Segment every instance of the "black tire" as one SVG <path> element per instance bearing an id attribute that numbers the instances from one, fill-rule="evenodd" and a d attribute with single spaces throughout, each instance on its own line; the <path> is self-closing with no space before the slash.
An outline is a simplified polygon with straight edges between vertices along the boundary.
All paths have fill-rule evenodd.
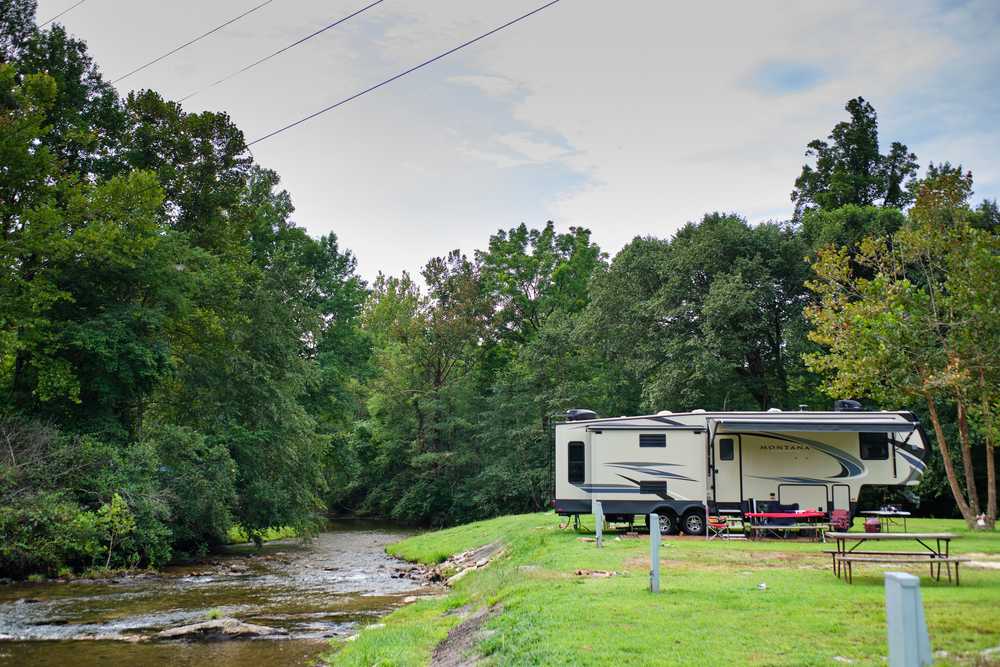
<path id="1" fill-rule="evenodd" d="M 676 535 L 679 531 L 677 516 L 670 510 L 666 509 L 662 509 L 656 512 L 659 516 L 660 532 L 661 535 Z M 646 515 L 646 524 L 648 529 L 650 525 L 650 520 L 649 515 Z"/>
<path id="2" fill-rule="evenodd" d="M 705 535 L 705 514 L 699 510 L 691 510 L 684 515 L 681 522 L 681 528 L 685 534 L 693 536 L 701 535 Z"/>

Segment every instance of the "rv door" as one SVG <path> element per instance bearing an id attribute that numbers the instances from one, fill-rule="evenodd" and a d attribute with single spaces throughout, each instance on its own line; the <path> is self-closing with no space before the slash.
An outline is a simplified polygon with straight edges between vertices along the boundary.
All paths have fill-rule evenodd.
<path id="1" fill-rule="evenodd" d="M 714 495 L 716 503 L 734 503 L 738 504 L 743 501 L 742 492 L 742 460 L 740 435 L 724 434 L 716 436 L 714 446 Z"/>
<path id="2" fill-rule="evenodd" d="M 833 502 L 833 509 L 842 509 L 850 511 L 850 501 L 851 487 L 846 484 L 834 484 L 832 488 Z"/>

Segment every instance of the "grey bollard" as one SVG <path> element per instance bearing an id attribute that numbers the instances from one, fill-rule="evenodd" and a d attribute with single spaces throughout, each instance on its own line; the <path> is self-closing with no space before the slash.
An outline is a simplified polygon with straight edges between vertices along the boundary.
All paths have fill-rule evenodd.
<path id="1" fill-rule="evenodd" d="M 922 602 L 918 577 L 906 573 L 886 572 L 885 577 L 886 609 L 888 635 L 889 667 L 923 667 L 933 662 Z"/>
<path id="2" fill-rule="evenodd" d="M 592 503 L 592 512 L 594 516 L 595 526 L 596 546 L 600 549 L 603 545 L 603 538 L 604 516 L 602 504 L 600 501 L 593 500 Z"/>
<path id="3" fill-rule="evenodd" d="M 649 531 L 650 537 L 651 558 L 650 587 L 651 592 L 658 593 L 660 589 L 660 560 L 659 556 L 660 540 L 660 528 L 659 515 L 654 513 L 649 515 L 650 519 Z"/>

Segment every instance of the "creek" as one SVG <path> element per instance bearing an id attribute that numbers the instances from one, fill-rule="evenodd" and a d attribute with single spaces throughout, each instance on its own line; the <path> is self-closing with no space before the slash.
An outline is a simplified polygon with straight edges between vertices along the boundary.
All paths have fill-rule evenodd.
<path id="1" fill-rule="evenodd" d="M 406 530 L 389 524 L 348 520 L 332 522 L 330 529 L 304 544 L 296 540 L 270 542 L 259 553 L 249 546 L 232 548 L 204 564 L 169 567 L 158 573 L 94 580 L 53 581 L 0 586 L 0 667 L 16 666 L 133 667 L 137 665 L 210 665 L 218 667 L 309 665 L 330 650 L 329 639 L 349 636 L 403 604 L 408 596 L 431 595 L 441 591 L 406 575 L 413 568 L 384 554 L 386 545 L 409 535 Z M 285 631 L 281 637 L 208 642 L 156 641 L 152 636 L 167 628 L 200 622 L 220 615 Z"/>

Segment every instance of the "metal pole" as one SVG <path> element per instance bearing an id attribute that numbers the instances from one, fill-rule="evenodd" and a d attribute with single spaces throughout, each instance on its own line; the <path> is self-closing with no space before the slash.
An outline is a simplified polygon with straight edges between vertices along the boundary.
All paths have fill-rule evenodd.
<path id="1" fill-rule="evenodd" d="M 660 530 L 659 515 L 654 513 L 649 515 L 650 519 L 649 531 L 650 537 L 651 558 L 650 587 L 651 592 L 656 593 L 660 592 L 660 560 L 659 556 L 660 538 Z"/>
<path id="2" fill-rule="evenodd" d="M 600 549 L 603 545 L 603 536 L 604 516 L 602 504 L 600 501 L 593 500 L 592 503 L 592 511 L 594 516 L 595 524 L 596 546 Z"/>
<path id="3" fill-rule="evenodd" d="M 885 577 L 886 609 L 889 653 L 888 662 L 890 667 L 922 667 L 933 664 L 932 654 L 923 609 L 918 577 L 904 573 L 886 572 Z"/>

